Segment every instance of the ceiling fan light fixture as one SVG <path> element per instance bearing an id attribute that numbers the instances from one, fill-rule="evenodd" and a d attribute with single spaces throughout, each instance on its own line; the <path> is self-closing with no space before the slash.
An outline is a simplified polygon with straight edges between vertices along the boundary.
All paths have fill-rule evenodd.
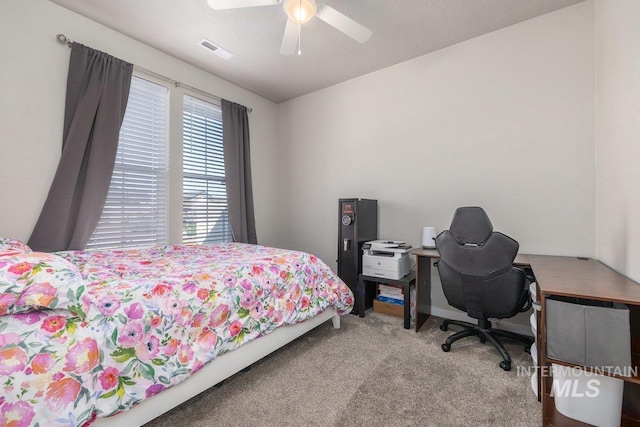
<path id="1" fill-rule="evenodd" d="M 287 14 L 288 18 L 296 23 L 301 24 L 308 22 L 315 15 L 316 9 L 316 4 L 315 0 L 286 0 L 284 6 L 285 13 Z"/>

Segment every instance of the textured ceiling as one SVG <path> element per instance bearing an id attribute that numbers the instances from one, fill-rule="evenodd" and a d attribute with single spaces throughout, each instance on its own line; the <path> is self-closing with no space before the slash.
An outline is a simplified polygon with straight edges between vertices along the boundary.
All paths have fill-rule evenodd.
<path id="1" fill-rule="evenodd" d="M 584 0 L 317 0 L 336 9 L 372 30 L 374 35 L 364 44 L 360 44 L 317 18 L 302 26 L 302 55 L 284 56 L 279 53 L 287 17 L 281 5 L 218 11 L 212 10 L 204 0 L 51 0 L 51 1 L 260 95 L 277 103 L 458 43 L 579 2 Z M 233 59 L 223 60 L 198 45 L 204 37 L 234 54 Z"/>

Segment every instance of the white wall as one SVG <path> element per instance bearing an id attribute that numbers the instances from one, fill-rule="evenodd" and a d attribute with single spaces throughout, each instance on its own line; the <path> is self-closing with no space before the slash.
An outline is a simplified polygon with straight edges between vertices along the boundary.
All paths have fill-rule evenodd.
<path id="1" fill-rule="evenodd" d="M 251 107 L 250 120 L 252 144 L 252 166 L 257 232 L 260 243 L 276 246 L 280 245 L 278 229 L 277 184 L 279 162 L 277 154 L 277 105 L 232 84 L 45 0 L 2 0 L 0 7 L 0 108 L 0 235 L 28 240 L 47 195 L 60 156 L 66 82 L 70 50 L 56 41 L 55 35 L 62 32 L 69 38 L 217 96 Z M 179 185 L 175 186 L 174 180 L 172 200 L 174 211 L 180 211 Z M 170 222 L 175 225 L 171 240 L 176 241 L 181 232 L 181 219 L 174 216 Z M 172 129 L 173 153 L 179 153 L 180 134 L 176 132 Z M 170 172 L 175 178 L 179 163 L 174 156 Z M 174 106 L 176 97 L 171 95 Z"/>
<path id="2" fill-rule="evenodd" d="M 338 198 L 345 197 L 375 198 L 379 200 L 380 238 L 405 240 L 419 247 L 422 227 L 430 224 L 440 231 L 448 227 L 454 210 L 459 206 L 478 205 L 486 209 L 496 229 L 520 241 L 522 253 L 595 256 L 594 59 L 594 6 L 590 0 L 346 82 L 281 104 L 279 125 L 283 166 L 279 180 L 283 186 L 281 213 L 288 247 L 311 252 L 334 266 L 337 252 Z M 436 307 L 448 307 L 441 294 L 433 296 Z M 441 293 L 436 274 L 434 292 Z"/>
<path id="3" fill-rule="evenodd" d="M 597 127 L 596 133 L 597 171 L 597 253 L 599 260 L 634 280 L 640 282 L 640 5 L 637 0 L 596 0 L 596 11 Z"/>
<path id="4" fill-rule="evenodd" d="M 282 198 L 282 221 L 289 225 L 288 245 L 313 251 L 329 262 L 334 259 L 337 248 L 337 199 L 341 197 L 377 198 L 380 202 L 380 238 L 404 239 L 418 246 L 422 225 L 434 225 L 440 230 L 448 227 L 455 207 L 481 204 L 488 212 L 496 228 L 519 240 L 522 252 L 594 256 L 595 248 L 594 69 L 593 3 L 585 2 L 400 64 L 279 105 L 281 153 L 286 162 L 280 176 L 285 189 Z"/>

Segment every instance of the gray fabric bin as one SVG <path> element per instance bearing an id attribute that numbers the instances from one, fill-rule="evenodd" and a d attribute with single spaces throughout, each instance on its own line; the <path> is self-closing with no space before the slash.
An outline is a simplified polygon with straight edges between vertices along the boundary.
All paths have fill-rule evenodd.
<path id="1" fill-rule="evenodd" d="M 622 304 L 615 304 L 611 307 L 606 307 L 554 300 L 548 297 L 546 303 L 547 353 L 548 357 L 562 361 L 596 368 L 608 371 L 612 370 L 623 375 L 628 372 L 631 365 L 631 355 L 629 313 L 628 308 Z"/>

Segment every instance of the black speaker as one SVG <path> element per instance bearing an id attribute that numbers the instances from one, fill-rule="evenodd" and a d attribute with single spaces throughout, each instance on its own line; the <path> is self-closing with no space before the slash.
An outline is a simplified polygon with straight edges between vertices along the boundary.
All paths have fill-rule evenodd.
<path id="1" fill-rule="evenodd" d="M 377 200 L 353 198 L 339 200 L 339 224 L 338 247 L 338 276 L 347 284 L 354 294 L 355 298 L 355 303 L 352 314 L 359 314 L 357 308 L 359 307 L 357 294 L 358 276 L 362 271 L 362 247 L 365 242 L 378 239 L 378 209 Z M 373 297 L 367 296 L 368 299 Z"/>

